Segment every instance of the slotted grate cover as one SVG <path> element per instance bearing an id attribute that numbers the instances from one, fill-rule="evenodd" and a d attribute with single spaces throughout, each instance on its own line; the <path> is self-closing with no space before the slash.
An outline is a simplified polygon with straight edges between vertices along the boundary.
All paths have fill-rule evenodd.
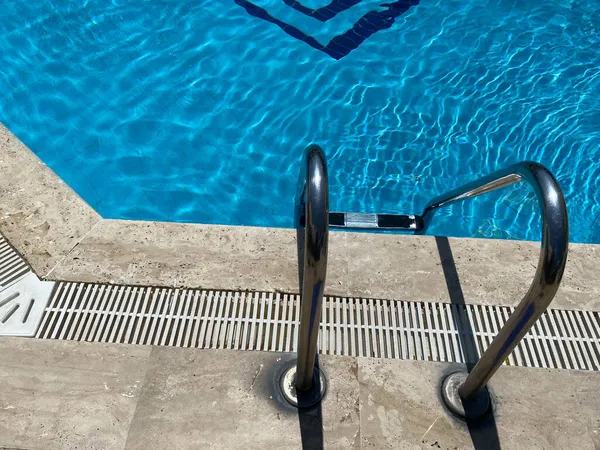
<path id="1" fill-rule="evenodd" d="M 34 273 L 31 272 L 27 275 L 0 292 L 0 335 L 17 336 L 25 336 L 30 337 L 35 335 L 44 314 L 45 308 L 50 298 L 51 293 L 54 286 L 53 282 L 41 282 Z"/>
<path id="2" fill-rule="evenodd" d="M 1 291 L 24 276 L 31 272 L 30 268 L 22 257 L 10 245 L 5 238 L 0 235 L 0 291 Z"/>
<path id="3" fill-rule="evenodd" d="M 299 296 L 279 293 L 197 290 L 105 285 L 63 282 L 59 284 L 49 303 L 37 336 L 43 338 L 154 345 L 290 352 L 296 351 L 299 314 Z M 457 362 L 475 362 L 488 345 L 514 309 L 508 307 L 393 301 L 368 299 L 327 297 L 324 303 L 320 337 L 320 352 L 326 354 Z M 510 365 L 532 367 L 600 370 L 600 317 L 599 312 L 548 310 L 505 362 Z"/>

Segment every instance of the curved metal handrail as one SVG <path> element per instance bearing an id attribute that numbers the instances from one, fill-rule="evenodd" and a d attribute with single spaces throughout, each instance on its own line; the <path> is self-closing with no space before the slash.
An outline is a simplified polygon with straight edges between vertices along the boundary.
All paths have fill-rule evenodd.
<path id="1" fill-rule="evenodd" d="M 547 308 L 556 294 L 564 272 L 568 250 L 568 217 L 564 197 L 556 178 L 543 166 L 534 162 L 522 162 L 493 173 L 486 177 L 453 190 L 446 194 L 436 198 L 427 205 L 422 215 L 424 224 L 423 232 L 425 232 L 436 210 L 443 206 L 470 198 L 525 180 L 531 184 L 538 198 L 542 213 L 542 231 L 541 250 L 537 269 L 532 283 L 527 293 L 469 374 L 465 381 L 457 390 L 462 399 L 471 399 L 484 388 L 490 379 L 523 337 Z"/>
<path id="2" fill-rule="evenodd" d="M 295 385 L 297 390 L 306 391 L 313 387 L 314 372 L 325 282 L 327 266 L 329 218 L 327 168 L 323 151 L 317 145 L 310 145 L 305 151 L 305 162 L 302 166 L 296 201 L 296 226 L 300 226 L 300 217 L 304 212 L 304 248 L 301 296 L 301 307 L 298 343 L 298 354 Z"/>

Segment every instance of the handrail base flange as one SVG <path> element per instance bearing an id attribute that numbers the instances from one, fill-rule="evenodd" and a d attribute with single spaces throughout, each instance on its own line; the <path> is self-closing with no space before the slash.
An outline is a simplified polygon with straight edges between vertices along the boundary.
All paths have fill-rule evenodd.
<path id="1" fill-rule="evenodd" d="M 300 391 L 296 389 L 296 376 L 297 366 L 294 364 L 283 373 L 280 379 L 280 389 L 286 401 L 297 408 L 309 408 L 318 404 L 324 396 L 327 388 L 326 379 L 322 372 L 316 366 L 314 370 L 312 387 L 306 391 Z"/>
<path id="2" fill-rule="evenodd" d="M 460 396 L 458 390 L 467 378 L 468 372 L 456 372 L 447 376 L 442 383 L 442 398 L 445 404 L 454 415 L 464 420 L 473 420 L 480 419 L 487 415 L 491 409 L 491 402 L 489 392 L 487 387 L 480 391 L 471 399 L 465 399 Z"/>

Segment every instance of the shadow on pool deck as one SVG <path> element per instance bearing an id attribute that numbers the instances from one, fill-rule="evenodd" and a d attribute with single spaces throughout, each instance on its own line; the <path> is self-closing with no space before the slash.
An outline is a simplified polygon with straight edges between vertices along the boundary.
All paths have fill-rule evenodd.
<path id="1" fill-rule="evenodd" d="M 459 333 L 459 340 L 466 361 L 467 371 L 471 371 L 475 365 L 476 353 L 475 333 L 471 326 L 466 313 L 464 296 L 449 241 L 447 237 L 436 237 L 436 242 L 450 299 L 453 304 L 464 306 L 457 309 L 459 316 L 453 315 L 454 322 Z M 476 450 L 497 450 L 501 448 L 493 410 L 482 419 L 474 420 L 467 419 L 466 422 L 473 445 Z"/>
<path id="2" fill-rule="evenodd" d="M 298 417 L 300 430 L 301 444 L 303 449 L 310 450 L 314 449 L 317 450 L 324 448 L 323 416 L 322 411 L 322 404 L 320 401 L 317 405 L 311 408 L 298 408 Z M 319 368 L 319 359 L 317 354 L 315 367 Z M 302 402 L 302 396 L 299 392 L 299 401 Z"/>

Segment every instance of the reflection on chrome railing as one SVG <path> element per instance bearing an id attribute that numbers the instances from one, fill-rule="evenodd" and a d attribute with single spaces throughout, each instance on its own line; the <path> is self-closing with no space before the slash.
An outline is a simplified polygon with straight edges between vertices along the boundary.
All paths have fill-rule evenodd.
<path id="1" fill-rule="evenodd" d="M 327 262 L 328 226 L 350 228 L 383 228 L 414 231 L 420 234 L 425 232 L 438 208 L 483 194 L 522 181 L 530 182 L 538 198 L 542 215 L 542 239 L 540 256 L 534 279 L 527 293 L 470 373 L 454 373 L 444 380 L 442 392 L 445 402 L 454 413 L 471 418 L 487 413 L 490 405 L 485 387 L 490 379 L 523 337 L 548 307 L 557 291 L 565 269 L 568 249 L 568 219 L 564 196 L 557 181 L 546 168 L 536 162 L 521 162 L 438 197 L 428 204 L 421 216 L 338 213 L 329 213 L 327 172 L 325 158 L 320 148 L 312 144 L 306 149 L 296 201 L 295 221 L 299 231 L 299 243 L 303 237 L 301 265 L 301 313 L 297 365 L 283 376 L 282 387 L 285 396 L 290 402 L 299 406 L 301 393 L 308 396 L 308 403 L 313 404 L 320 399 L 324 391 L 324 380 L 315 364 Z"/>
<path id="2" fill-rule="evenodd" d="M 328 179 L 325 158 L 321 149 L 315 144 L 306 149 L 306 176 L 303 198 L 305 218 L 304 257 L 303 269 L 300 325 L 298 345 L 298 357 L 296 387 L 301 390 L 306 390 L 312 387 L 313 374 L 317 349 L 318 335 L 321 319 L 321 313 L 327 266 L 328 244 Z"/>
<path id="3" fill-rule="evenodd" d="M 437 209 L 448 204 L 474 197 L 517 182 L 525 180 L 531 184 L 538 198 L 542 215 L 542 237 L 540 257 L 534 279 L 527 293 L 478 362 L 468 375 L 456 374 L 446 379 L 443 391 L 444 398 L 449 407 L 456 413 L 465 415 L 465 402 L 474 401 L 490 379 L 523 337 L 548 307 L 556 294 L 564 272 L 568 250 L 568 218 L 564 196 L 556 179 L 544 166 L 534 162 L 523 162 L 511 166 L 438 197 L 428 204 L 422 215 L 424 227 L 421 232 L 425 232 Z"/>
<path id="4" fill-rule="evenodd" d="M 323 397 L 325 389 L 325 379 L 315 365 L 327 266 L 329 219 L 328 192 L 328 178 L 325 158 L 321 149 L 314 144 L 306 149 L 300 175 L 295 207 L 295 224 L 299 231 L 299 252 L 301 267 L 301 305 L 298 344 L 297 364 L 283 375 L 281 383 L 283 394 L 290 403 L 300 407 L 312 406 Z"/>

